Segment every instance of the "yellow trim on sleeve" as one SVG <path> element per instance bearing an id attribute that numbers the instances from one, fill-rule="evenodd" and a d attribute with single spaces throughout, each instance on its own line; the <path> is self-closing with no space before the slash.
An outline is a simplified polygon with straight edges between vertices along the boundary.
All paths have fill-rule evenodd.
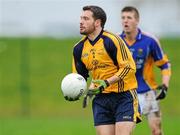
<path id="1" fill-rule="evenodd" d="M 162 60 L 156 61 L 155 64 L 157 66 L 161 66 L 166 63 L 168 62 L 168 60 L 167 55 L 164 55 Z"/>
<path id="2" fill-rule="evenodd" d="M 161 74 L 164 75 L 171 76 L 171 69 L 165 69 L 161 71 Z"/>
<path id="3" fill-rule="evenodd" d="M 72 73 L 77 73 L 75 65 L 74 58 L 72 58 Z"/>

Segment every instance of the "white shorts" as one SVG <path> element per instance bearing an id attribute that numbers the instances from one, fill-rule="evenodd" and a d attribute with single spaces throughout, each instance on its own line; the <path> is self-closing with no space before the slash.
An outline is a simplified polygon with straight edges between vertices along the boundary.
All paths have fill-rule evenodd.
<path id="1" fill-rule="evenodd" d="M 156 100 L 156 92 L 154 90 L 150 90 L 150 91 L 143 93 L 138 93 L 139 105 L 140 105 L 141 113 L 142 114 L 147 115 L 151 115 L 153 113 L 158 112 L 159 114 L 160 110 L 159 105 L 159 101 Z"/>

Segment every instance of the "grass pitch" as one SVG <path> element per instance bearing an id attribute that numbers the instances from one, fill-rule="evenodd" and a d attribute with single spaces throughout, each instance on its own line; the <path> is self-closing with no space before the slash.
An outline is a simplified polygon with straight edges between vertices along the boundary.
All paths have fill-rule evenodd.
<path id="1" fill-rule="evenodd" d="M 24 39 L 16 38 L 1 38 L 0 41 L 0 135 L 56 135 L 60 134 L 69 135 L 91 135 L 95 134 L 95 130 L 93 124 L 91 109 L 91 105 L 87 109 L 82 109 L 82 101 L 71 103 L 65 101 L 60 90 L 60 82 L 65 75 L 71 72 L 72 51 L 73 45 L 80 39 L 66 39 L 38 38 L 28 38 Z M 180 111 L 180 107 L 179 105 L 180 99 L 178 95 L 180 95 L 180 85 L 179 81 L 180 67 L 179 61 L 180 39 L 162 39 L 161 41 L 163 48 L 168 55 L 172 66 L 172 78 L 171 80 L 167 98 L 161 102 L 161 106 L 163 114 L 163 127 L 165 135 L 179 135 Z M 141 135 L 150 134 L 146 119 L 144 118 L 143 122 L 136 127 L 134 135 Z M 160 74 L 156 77 L 160 84 Z M 155 72 L 159 72 L 156 68 Z"/>

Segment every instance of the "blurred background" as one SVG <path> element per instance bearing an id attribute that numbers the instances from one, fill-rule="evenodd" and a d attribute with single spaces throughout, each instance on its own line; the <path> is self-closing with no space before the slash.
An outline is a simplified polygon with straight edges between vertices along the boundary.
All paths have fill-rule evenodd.
<path id="1" fill-rule="evenodd" d="M 73 103 L 65 101 L 60 90 L 60 86 L 62 78 L 71 71 L 72 50 L 74 45 L 80 40 L 79 27 L 79 17 L 83 6 L 88 5 L 97 5 L 101 7 L 106 11 L 108 18 L 105 29 L 116 33 L 121 32 L 120 13 L 121 9 L 125 6 L 133 6 L 137 7 L 140 13 L 140 28 L 147 32 L 152 33 L 160 39 L 163 48 L 168 55 L 172 65 L 172 77 L 167 98 L 161 102 L 162 114 L 163 121 L 162 125 L 166 135 L 178 135 L 180 120 L 180 97 L 180 84 L 178 80 L 180 72 L 179 56 L 180 46 L 180 0 L 101 0 L 15 0 L 0 0 L 0 135 L 56 135 L 60 134 L 69 135 L 95 135 L 95 130 L 93 126 L 93 119 L 90 104 L 87 109 L 82 109 L 82 100 Z M 134 135 L 146 135 L 150 134 L 145 116 L 142 123 L 137 125 Z M 157 81 L 161 83 L 159 70 L 155 68 L 155 70 L 158 74 Z"/>

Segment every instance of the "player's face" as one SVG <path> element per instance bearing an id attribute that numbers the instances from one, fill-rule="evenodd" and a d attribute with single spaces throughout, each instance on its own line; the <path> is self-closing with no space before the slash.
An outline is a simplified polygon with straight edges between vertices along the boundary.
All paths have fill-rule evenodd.
<path id="1" fill-rule="evenodd" d="M 93 33 L 95 30 L 95 21 L 93 17 L 93 13 L 91 11 L 87 10 L 85 11 L 83 11 L 80 17 L 80 33 L 84 35 L 87 35 Z"/>
<path id="2" fill-rule="evenodd" d="M 123 31 L 126 33 L 131 33 L 137 30 L 138 25 L 139 21 L 140 20 L 135 17 L 135 13 L 133 12 L 122 12 L 121 16 Z"/>

